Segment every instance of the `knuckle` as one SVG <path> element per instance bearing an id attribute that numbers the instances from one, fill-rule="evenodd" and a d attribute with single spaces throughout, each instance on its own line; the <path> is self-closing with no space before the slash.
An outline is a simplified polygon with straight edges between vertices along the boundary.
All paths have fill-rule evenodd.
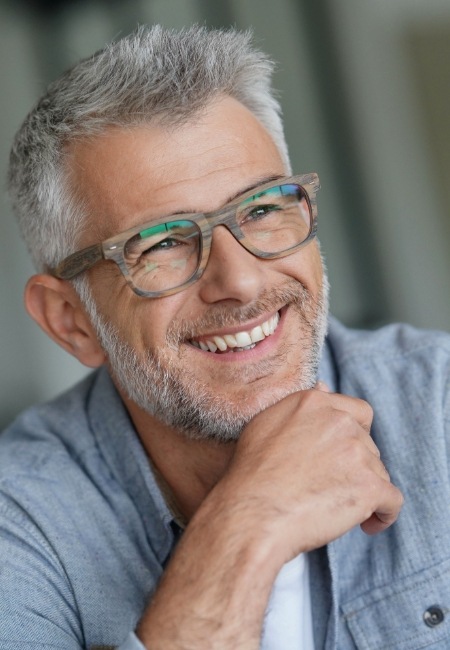
<path id="1" fill-rule="evenodd" d="M 361 398 L 354 398 L 354 402 L 357 410 L 358 415 L 358 419 L 360 419 L 366 423 L 370 425 L 372 422 L 374 415 L 374 411 L 372 406 L 365 400 Z"/>
<path id="2" fill-rule="evenodd" d="M 334 410 L 333 415 L 334 421 L 337 428 L 347 435 L 356 434 L 355 426 L 356 422 L 355 418 L 347 411 L 341 410 Z"/>
<path id="3" fill-rule="evenodd" d="M 397 488 L 395 488 L 396 492 L 396 494 L 398 509 L 401 509 L 403 506 L 405 502 L 405 499 L 403 493 Z"/>
<path id="4" fill-rule="evenodd" d="M 326 400 L 328 394 L 314 389 L 308 389 L 292 395 L 295 400 L 295 409 L 299 414 L 309 412 L 316 411 L 325 407 L 328 403 Z"/>
<path id="5" fill-rule="evenodd" d="M 360 400 L 361 406 L 364 411 L 368 417 L 368 418 L 373 419 L 374 412 L 373 408 L 368 402 L 364 400 Z"/>
<path id="6" fill-rule="evenodd" d="M 306 404 L 310 404 L 314 405 L 322 403 L 324 399 L 324 393 L 318 390 L 314 389 L 309 389 L 301 392 L 300 397 L 301 403 Z"/>

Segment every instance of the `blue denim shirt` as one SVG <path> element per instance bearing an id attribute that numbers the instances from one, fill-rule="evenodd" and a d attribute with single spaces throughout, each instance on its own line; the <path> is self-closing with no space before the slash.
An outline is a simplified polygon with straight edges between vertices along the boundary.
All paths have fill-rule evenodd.
<path id="1" fill-rule="evenodd" d="M 156 484 L 136 433 L 106 371 L 102 368 L 56 401 L 27 410 L 0 437 L 0 650 L 46 649 L 71 650 L 108 646 L 131 650 L 141 646 L 132 633 L 160 577 L 176 541 L 172 518 Z M 450 483 L 448 462 L 450 374 L 450 336 L 394 326 L 373 333 L 353 332 L 332 321 L 319 375 L 333 390 L 367 399 L 376 410 L 372 433 L 392 478 L 405 494 L 405 504 L 398 522 L 384 533 L 369 538 L 357 527 L 327 547 L 310 554 L 311 594 L 316 648 L 331 650 L 405 650 L 450 648 Z"/>

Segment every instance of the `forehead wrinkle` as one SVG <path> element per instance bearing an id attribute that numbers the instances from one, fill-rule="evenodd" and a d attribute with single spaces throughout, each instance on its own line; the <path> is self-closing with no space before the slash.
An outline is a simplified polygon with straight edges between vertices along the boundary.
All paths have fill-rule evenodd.
<path id="1" fill-rule="evenodd" d="M 166 208 L 164 211 L 158 211 L 158 207 L 154 205 L 144 210 L 132 215 L 131 210 L 125 215 L 130 218 L 130 222 L 125 229 L 121 227 L 120 220 L 120 215 L 116 216 L 111 214 L 112 218 L 108 223 L 108 227 L 102 228 L 97 224 L 95 230 L 98 240 L 104 239 L 144 223 L 158 220 L 167 217 L 185 214 L 201 214 L 215 211 L 236 200 L 242 195 L 265 183 L 284 177 L 278 173 L 268 173 L 246 181 L 245 184 L 226 196 L 220 203 L 214 202 L 211 206 L 201 208 L 197 205 L 188 203 L 183 203 L 183 207 Z M 189 177 L 177 182 L 178 185 L 186 182 L 190 183 L 196 177 Z M 158 188 L 158 192 L 163 191 L 173 185 L 173 183 L 168 183 Z M 217 170 L 213 170 L 203 175 L 203 178 L 213 177 Z M 220 171 L 224 170 L 235 169 L 235 166 L 223 167 Z M 148 213 L 150 208 L 153 214 Z M 190 201 L 190 196 L 185 199 Z"/>
<path id="2" fill-rule="evenodd" d="M 245 162 L 238 164 L 231 164 L 218 167 L 202 173 L 201 180 L 212 178 L 215 184 L 211 183 L 211 196 L 213 196 L 214 203 L 210 207 L 200 206 L 195 204 L 185 203 L 183 201 L 190 201 L 191 197 L 187 195 L 182 197 L 183 204 L 178 208 L 170 209 L 158 214 L 155 218 L 158 218 L 175 214 L 192 213 L 199 213 L 211 211 L 218 209 L 236 199 L 241 195 L 264 183 L 284 177 L 277 171 L 271 171 L 248 178 L 239 185 L 236 190 L 230 191 L 230 182 L 223 177 L 222 172 L 232 171 L 236 172 L 245 167 Z M 175 181 L 171 181 L 159 186 L 157 192 L 164 192 L 175 185 L 180 186 L 186 183 L 190 183 L 199 177 L 196 175 L 189 175 Z M 215 190 L 219 190 L 218 194 L 225 194 L 217 202 L 214 198 Z M 219 173 L 221 181 L 214 181 L 214 177 Z M 176 205 L 179 199 L 177 198 L 173 201 Z M 190 194 L 193 190 L 190 187 Z"/>
<path id="3" fill-rule="evenodd" d="M 93 228 L 104 239 L 151 220 L 182 212 L 207 212 L 219 209 L 251 187 L 283 173 L 283 166 L 275 145 L 269 135 L 246 109 L 234 101 L 231 106 L 215 107 L 216 113 L 209 116 L 203 115 L 201 120 L 170 131 L 150 125 L 127 130 L 113 129 L 87 142 L 75 143 L 76 163 L 73 169 L 79 192 L 89 208 L 87 227 L 90 232 L 86 245 L 100 240 L 94 239 Z"/>

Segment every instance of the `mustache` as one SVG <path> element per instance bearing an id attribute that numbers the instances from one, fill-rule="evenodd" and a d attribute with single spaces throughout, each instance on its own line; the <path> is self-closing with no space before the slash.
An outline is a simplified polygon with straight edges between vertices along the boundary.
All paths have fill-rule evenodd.
<path id="1" fill-rule="evenodd" d="M 210 308 L 208 312 L 201 317 L 192 321 L 174 321 L 167 330 L 166 339 L 168 345 L 175 347 L 181 342 L 208 333 L 213 330 L 228 327 L 233 327 L 272 311 L 277 310 L 288 304 L 293 305 L 305 318 L 309 315 L 314 302 L 310 293 L 303 284 L 293 280 L 281 287 L 265 291 L 252 303 L 241 307 L 220 305 Z"/>

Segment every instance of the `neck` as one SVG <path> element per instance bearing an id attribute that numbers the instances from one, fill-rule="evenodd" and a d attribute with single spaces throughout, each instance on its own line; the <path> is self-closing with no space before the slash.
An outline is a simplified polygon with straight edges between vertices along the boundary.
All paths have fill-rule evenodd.
<path id="1" fill-rule="evenodd" d="M 122 394 L 125 403 L 144 448 L 152 464 L 161 477 L 171 493 L 177 509 L 186 521 L 190 520 L 209 492 L 224 474 L 232 458 L 235 448 L 235 443 L 221 443 L 213 441 L 192 440 L 143 411 Z"/>

